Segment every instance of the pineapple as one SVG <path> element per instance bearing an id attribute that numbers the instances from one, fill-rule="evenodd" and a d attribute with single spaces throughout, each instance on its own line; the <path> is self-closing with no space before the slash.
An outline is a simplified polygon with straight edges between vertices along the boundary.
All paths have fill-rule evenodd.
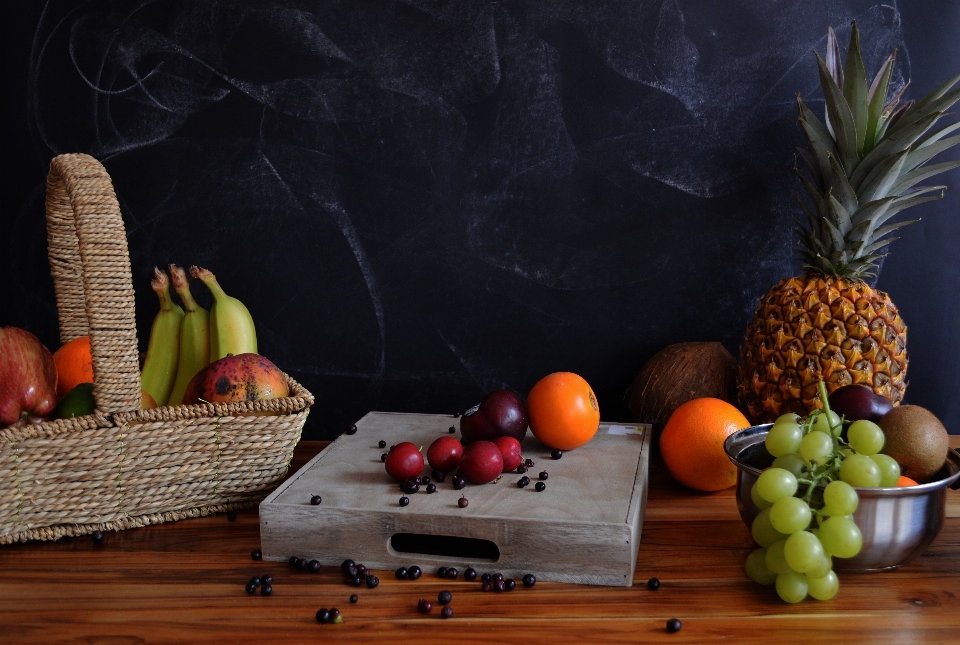
<path id="1" fill-rule="evenodd" d="M 960 161 L 925 165 L 937 154 L 960 142 L 960 121 L 934 131 L 935 122 L 960 98 L 959 73 L 919 101 L 900 102 L 903 88 L 888 101 L 887 97 L 896 51 L 887 58 L 869 86 L 860 50 L 859 34 L 854 21 L 845 62 L 841 68 L 838 42 L 831 27 L 828 32 L 826 61 L 816 54 L 826 107 L 824 124 L 816 117 L 798 95 L 799 121 L 810 150 L 799 150 L 808 174 L 794 168 L 811 204 L 797 198 L 806 219 L 798 227 L 802 275 L 781 281 L 762 299 L 747 330 L 738 373 L 739 401 L 753 423 L 768 422 L 789 411 L 804 414 L 819 406 L 816 383 L 822 378 L 830 391 L 851 383 L 863 384 L 898 404 L 904 396 L 907 369 L 906 328 L 888 294 L 871 288 L 863 279 L 874 276 L 887 245 L 895 239 L 887 234 L 913 221 L 888 222 L 898 213 L 919 203 L 942 198 L 945 186 L 916 186 L 924 180 L 960 165 Z"/>

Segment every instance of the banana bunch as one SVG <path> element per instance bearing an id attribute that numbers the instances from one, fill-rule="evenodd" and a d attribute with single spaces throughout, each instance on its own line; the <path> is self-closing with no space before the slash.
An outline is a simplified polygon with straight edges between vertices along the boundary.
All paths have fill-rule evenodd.
<path id="1" fill-rule="evenodd" d="M 184 269 L 171 264 L 169 268 L 175 290 L 183 303 L 183 308 L 173 302 L 170 292 L 170 278 L 162 271 L 155 267 L 155 277 L 151 284 L 160 301 L 160 310 L 153 322 L 147 354 L 141 374 L 142 388 L 156 400 L 158 406 L 181 404 L 187 387 L 192 379 L 203 367 L 230 354 L 257 353 L 257 340 L 253 320 L 247 308 L 238 300 L 225 294 L 212 272 L 195 266 L 190 268 L 190 274 L 204 283 L 213 295 L 214 303 L 209 311 L 198 305 L 192 295 Z"/>

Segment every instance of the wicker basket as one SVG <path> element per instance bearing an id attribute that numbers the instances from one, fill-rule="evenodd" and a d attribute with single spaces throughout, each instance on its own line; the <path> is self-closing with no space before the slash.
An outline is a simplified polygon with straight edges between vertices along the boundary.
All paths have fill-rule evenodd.
<path id="1" fill-rule="evenodd" d="M 0 543 L 51 539 L 103 530 L 118 530 L 254 506 L 284 478 L 314 397 L 289 376 L 290 398 L 230 404 L 181 405 L 140 410 L 141 392 L 132 280 L 124 224 L 109 176 L 101 164 L 86 154 L 57 156 L 51 163 L 47 186 L 48 253 L 55 286 L 62 342 L 90 335 L 97 411 L 88 416 L 0 430 Z M 266 410 L 273 415 L 249 415 Z"/>

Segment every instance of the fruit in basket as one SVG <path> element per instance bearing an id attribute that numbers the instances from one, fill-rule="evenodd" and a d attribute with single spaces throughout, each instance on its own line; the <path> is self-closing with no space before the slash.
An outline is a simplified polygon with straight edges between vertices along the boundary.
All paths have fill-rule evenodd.
<path id="1" fill-rule="evenodd" d="M 147 353 L 141 373 L 142 389 L 148 392 L 160 406 L 166 405 L 175 382 L 179 357 L 179 347 L 181 331 L 181 323 L 184 316 L 184 310 L 172 300 L 170 293 L 170 282 L 167 274 L 155 267 L 155 276 L 150 285 L 157 295 L 160 303 L 160 310 L 153 321 Z"/>
<path id="2" fill-rule="evenodd" d="M 528 425 L 527 413 L 522 398 L 507 390 L 499 389 L 488 393 L 480 404 L 468 410 L 460 419 L 460 431 L 465 443 L 481 440 L 491 441 L 500 436 L 509 436 L 521 441 L 526 434 Z"/>
<path id="3" fill-rule="evenodd" d="M 494 442 L 480 440 L 467 445 L 461 458 L 459 467 L 462 474 L 469 481 L 476 484 L 485 484 L 493 481 L 503 473 L 503 459 L 499 448 Z"/>
<path id="4" fill-rule="evenodd" d="M 52 413 L 56 405 L 57 371 L 52 355 L 36 336 L 25 330 L 14 327 L 1 327 L 0 332 L 0 428 L 23 421 L 38 421 Z"/>
<path id="5" fill-rule="evenodd" d="M 723 445 L 728 435 L 751 425 L 742 413 L 731 404 L 716 398 L 704 397 L 687 402 L 677 408 L 668 420 L 660 437 L 660 451 L 665 465 L 672 476 L 683 485 L 700 491 L 717 491 L 733 486 L 736 482 L 737 469 L 727 457 Z"/>
<path id="6" fill-rule="evenodd" d="M 74 388 L 59 400 L 53 414 L 53 419 L 66 419 L 88 415 L 93 413 L 96 407 L 96 403 L 93 394 L 93 383 L 81 383 Z"/>
<path id="7" fill-rule="evenodd" d="M 423 457 L 416 445 L 410 442 L 401 442 L 391 448 L 384 463 L 387 474 L 396 481 L 403 482 L 408 479 L 419 476 L 422 472 L 424 463 Z"/>
<path id="8" fill-rule="evenodd" d="M 887 57 L 872 83 L 867 82 L 860 50 L 859 33 L 854 21 L 845 64 L 841 65 L 838 43 L 832 28 L 828 33 L 826 62 L 816 55 L 826 106 L 827 124 L 822 123 L 798 96 L 799 122 L 811 150 L 800 151 L 808 172 L 796 172 L 813 207 L 798 199 L 807 220 L 799 241 L 803 275 L 782 280 L 761 300 L 746 333 L 739 371 L 740 403 L 754 423 L 772 421 L 786 412 L 805 414 L 817 406 L 817 382 L 823 378 L 830 392 L 850 383 L 864 385 L 898 405 L 906 387 L 906 326 L 886 293 L 870 288 L 863 279 L 875 275 L 886 246 L 895 239 L 887 235 L 910 222 L 889 223 L 894 216 L 911 206 L 943 197 L 944 186 L 916 186 L 923 180 L 960 165 L 960 160 L 925 166 L 932 157 L 960 142 L 960 136 L 947 137 L 958 124 L 931 131 L 937 121 L 960 96 L 960 90 L 949 91 L 960 79 L 957 74 L 917 102 L 900 103 L 902 89 L 887 101 L 895 55 Z"/>
<path id="9" fill-rule="evenodd" d="M 201 369 L 210 363 L 210 335 L 209 312 L 197 304 L 192 295 L 186 273 L 183 269 L 172 264 L 169 267 L 174 288 L 182 301 L 185 312 L 181 324 L 178 365 L 176 378 L 167 405 L 175 406 L 180 405 L 189 382 Z"/>
<path id="10" fill-rule="evenodd" d="M 874 393 L 870 388 L 859 384 L 852 384 L 835 389 L 829 396 L 830 409 L 838 414 L 843 415 L 847 421 L 855 421 L 864 420 L 876 423 L 882 417 L 893 409 L 893 403 L 885 397 Z M 841 435 L 845 438 L 845 432 Z"/>
<path id="11" fill-rule="evenodd" d="M 141 390 L 142 396 L 141 409 L 154 409 L 158 407 L 157 403 L 149 393 L 144 390 Z"/>
<path id="12" fill-rule="evenodd" d="M 256 354 L 258 350 L 254 321 L 247 307 L 238 299 L 227 295 L 219 285 L 213 273 L 203 268 L 192 266 L 190 270 L 191 275 L 204 283 L 213 295 L 214 301 L 209 313 L 210 337 L 210 360 L 218 360 L 230 354 L 238 355 L 247 353 Z"/>
<path id="13" fill-rule="evenodd" d="M 946 461 L 949 447 L 949 438 L 945 428 L 935 415 L 925 408 L 915 405 L 904 405 L 896 408 L 880 419 L 878 424 L 883 431 L 886 440 L 881 452 L 893 458 L 900 464 L 901 474 L 914 480 L 919 483 L 925 483 L 933 480 Z"/>
<path id="14" fill-rule="evenodd" d="M 62 397 L 82 383 L 92 383 L 94 379 L 90 338 L 89 336 L 81 336 L 65 343 L 52 354 L 58 375 L 57 396 Z"/>
<path id="15" fill-rule="evenodd" d="M 289 388 L 284 374 L 278 367 L 266 358 L 257 354 L 243 354 L 236 356 L 228 356 L 212 363 L 198 372 L 187 386 L 183 400 L 185 406 L 204 402 L 213 403 L 237 403 L 247 401 L 268 400 L 289 397 Z"/>
<path id="16" fill-rule="evenodd" d="M 433 469 L 442 473 L 450 472 L 456 469 L 459 464 L 463 451 L 463 444 L 455 438 L 450 436 L 444 436 L 435 440 L 429 447 L 427 453 L 427 460 Z"/>
<path id="17" fill-rule="evenodd" d="M 570 372 L 557 372 L 544 377 L 534 385 L 527 398 L 527 407 L 531 431 L 538 440 L 548 447 L 562 451 L 575 449 L 587 443 L 595 434 L 599 426 L 600 418 L 599 406 L 595 394 L 585 379 L 578 375 Z"/>

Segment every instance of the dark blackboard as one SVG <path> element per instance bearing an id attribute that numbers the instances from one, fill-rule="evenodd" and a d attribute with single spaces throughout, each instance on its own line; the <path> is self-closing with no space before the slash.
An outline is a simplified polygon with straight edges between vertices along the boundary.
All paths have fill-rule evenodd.
<path id="1" fill-rule="evenodd" d="M 801 2 L 693 1 L 445 1 L 257 2 L 204 0 L 195 2 L 50 2 L 44 7 L 4 5 L 4 153 L 10 170 L 4 196 L 0 266 L 5 295 L 0 324 L 26 327 L 56 347 L 56 314 L 45 252 L 42 181 L 52 155 L 82 150 L 101 159 L 114 180 L 129 236 L 142 344 L 157 304 L 148 284 L 153 265 L 197 264 L 214 270 L 226 290 L 246 302 L 257 320 L 262 352 L 317 394 L 306 436 L 329 437 L 370 409 L 430 412 L 462 411 L 494 387 L 507 387 L 524 395 L 541 376 L 558 369 L 579 372 L 596 388 L 605 419 L 627 419 L 623 393 L 642 363 L 668 343 L 719 339 L 735 354 L 756 302 L 776 281 L 794 271 L 792 147 L 800 144 L 793 97 L 798 92 L 822 107 L 812 49 L 823 51 L 827 25 L 834 25 L 842 41 L 857 18 L 870 71 L 896 46 L 901 52 L 894 83 L 910 78 L 917 96 L 960 68 L 960 9 L 948 0 L 901 7 L 857 0 Z M 948 198 L 920 208 L 923 222 L 904 231 L 880 277 L 911 329 L 908 401 L 927 406 L 960 433 L 960 171 L 943 175 Z"/>

